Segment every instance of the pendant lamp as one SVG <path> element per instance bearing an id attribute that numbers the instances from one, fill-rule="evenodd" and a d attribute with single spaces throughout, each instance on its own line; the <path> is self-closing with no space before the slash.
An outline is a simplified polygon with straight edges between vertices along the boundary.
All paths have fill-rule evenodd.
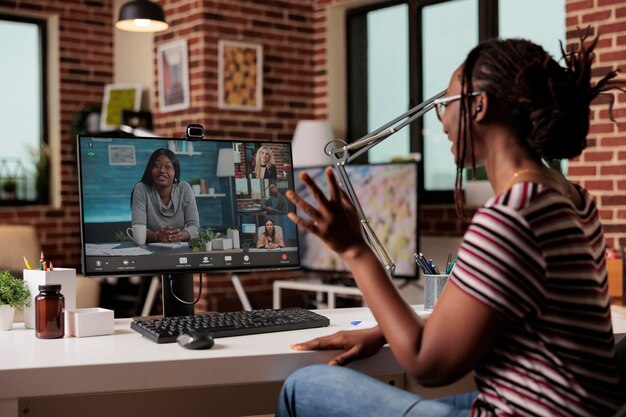
<path id="1" fill-rule="evenodd" d="M 151 1 L 145 0 L 134 0 L 126 3 L 121 7 L 118 19 L 115 25 L 118 29 L 135 32 L 157 32 L 167 30 L 169 25 L 165 20 L 165 15 L 163 9 L 157 4 Z"/>

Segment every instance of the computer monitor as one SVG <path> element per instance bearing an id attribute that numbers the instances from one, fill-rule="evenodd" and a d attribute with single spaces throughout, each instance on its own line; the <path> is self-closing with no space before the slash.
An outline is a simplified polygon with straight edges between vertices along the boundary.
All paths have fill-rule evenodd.
<path id="1" fill-rule="evenodd" d="M 417 186 L 417 164 L 413 162 L 355 165 L 347 165 L 346 170 L 365 214 L 376 233 L 396 263 L 395 276 L 410 279 L 418 279 L 418 271 L 412 256 L 418 249 L 418 209 Z M 318 271 L 347 272 L 347 267 L 342 260 L 315 236 L 300 228 L 299 233 L 300 251 L 303 268 Z M 325 167 L 296 168 L 295 191 L 308 201 L 314 203 L 313 199 L 299 177 L 300 172 L 305 171 L 328 193 L 328 189 L 324 173 Z M 298 214 L 306 218 L 304 213 Z"/>
<path id="2" fill-rule="evenodd" d="M 183 274 L 224 271 L 272 270 L 300 267 L 297 227 L 286 215 L 295 208 L 284 198 L 284 192 L 294 186 L 291 146 L 287 143 L 203 139 L 189 140 L 169 138 L 111 137 L 79 136 L 77 140 L 79 177 L 82 260 L 82 272 L 88 276 L 150 276 L 177 277 Z M 184 292 L 193 294 L 192 279 L 179 280 L 178 285 L 186 285 Z M 168 295 L 164 282 L 163 294 Z"/>

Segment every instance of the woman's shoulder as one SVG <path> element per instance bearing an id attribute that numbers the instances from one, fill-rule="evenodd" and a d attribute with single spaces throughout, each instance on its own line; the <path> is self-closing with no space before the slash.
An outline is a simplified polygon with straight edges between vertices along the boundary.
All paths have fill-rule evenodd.
<path id="1" fill-rule="evenodd" d="M 148 193 L 151 188 L 151 186 L 140 181 L 136 183 L 133 189 L 133 192 L 136 193 Z"/>
<path id="2" fill-rule="evenodd" d="M 174 185 L 182 192 L 186 192 L 193 193 L 192 187 L 191 186 L 188 182 L 180 180 L 177 184 Z"/>

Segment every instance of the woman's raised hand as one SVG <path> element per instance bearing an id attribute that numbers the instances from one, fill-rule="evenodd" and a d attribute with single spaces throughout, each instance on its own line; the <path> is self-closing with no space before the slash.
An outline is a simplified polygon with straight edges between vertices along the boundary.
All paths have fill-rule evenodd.
<path id="1" fill-rule="evenodd" d="M 374 328 L 357 330 L 341 331 L 331 335 L 310 340 L 306 342 L 294 344 L 290 347 L 294 350 L 302 351 L 309 350 L 343 350 L 342 353 L 332 358 L 328 363 L 330 365 L 345 365 L 355 360 L 370 357 L 379 351 L 386 342 L 384 337 L 378 326 Z"/>
<path id="2" fill-rule="evenodd" d="M 287 191 L 286 196 L 301 210 L 309 216 L 312 220 L 305 220 L 292 212 L 288 213 L 289 218 L 299 226 L 314 234 L 324 241 L 329 247 L 343 257 L 352 251 L 357 252 L 368 247 L 363 235 L 360 221 L 355 208 L 345 192 L 341 190 L 330 166 L 325 171 L 330 190 L 330 199 L 327 199 L 323 192 L 306 172 L 300 174 L 300 177 L 317 203 L 317 207 L 312 206 L 291 190 Z"/>

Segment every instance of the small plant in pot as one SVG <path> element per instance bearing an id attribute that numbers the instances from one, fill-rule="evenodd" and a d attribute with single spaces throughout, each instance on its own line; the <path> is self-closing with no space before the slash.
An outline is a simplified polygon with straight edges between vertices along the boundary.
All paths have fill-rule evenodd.
<path id="1" fill-rule="evenodd" d="M 202 191 L 201 186 L 202 180 L 198 177 L 193 177 L 192 176 L 189 182 L 195 195 L 200 195 Z"/>
<path id="2" fill-rule="evenodd" d="M 197 237 L 189 241 L 193 252 L 206 251 L 212 251 L 212 245 L 211 241 L 217 238 L 221 235 L 219 232 L 215 232 L 211 227 L 206 227 L 200 229 Z"/>
<path id="3" fill-rule="evenodd" d="M 30 305 L 30 292 L 27 285 L 24 281 L 13 276 L 9 270 L 2 270 L 0 273 L 0 330 L 11 330 L 16 308 L 21 311 L 24 306 Z"/>

